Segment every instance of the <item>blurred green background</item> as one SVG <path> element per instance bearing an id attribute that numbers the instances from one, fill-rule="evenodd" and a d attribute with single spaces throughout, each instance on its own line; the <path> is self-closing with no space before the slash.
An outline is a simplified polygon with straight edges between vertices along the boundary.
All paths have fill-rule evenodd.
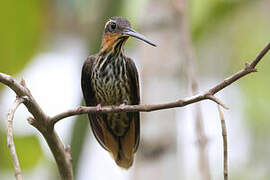
<path id="1" fill-rule="evenodd" d="M 135 59 L 141 75 L 142 87 L 148 87 L 146 82 L 153 81 L 160 76 L 169 78 L 164 83 L 163 89 L 150 88 L 142 88 L 143 102 L 153 103 L 162 101 L 146 95 L 154 91 L 160 91 L 159 96 L 166 96 L 165 100 L 173 100 L 180 97 L 185 97 L 184 93 L 173 96 L 166 92 L 170 87 L 169 81 L 176 85 L 180 92 L 185 92 L 184 63 L 180 52 L 175 56 L 171 52 L 181 51 L 179 20 L 174 15 L 174 2 L 163 0 L 141 0 L 135 1 L 113 0 L 35 0 L 21 1 L 11 0 L 2 2 L 0 8 L 0 72 L 15 76 L 17 80 L 25 78 L 27 84 L 31 84 L 30 91 L 35 85 L 43 87 L 32 94 L 39 100 L 38 93 L 42 94 L 49 102 L 42 102 L 40 106 L 47 104 L 47 111 L 51 115 L 66 109 L 56 108 L 67 102 L 72 102 L 67 106 L 72 109 L 82 102 L 82 97 L 80 89 L 80 69 L 87 56 L 97 52 L 99 48 L 105 21 L 112 16 L 122 16 L 128 18 L 135 29 L 144 34 L 158 44 L 158 49 L 149 50 L 143 43 L 131 39 L 127 44 L 127 53 Z M 202 91 L 244 67 L 244 63 L 253 59 L 256 55 L 270 40 L 270 0 L 190 0 L 188 6 L 188 16 L 196 60 L 196 70 Z M 270 113 L 269 109 L 270 93 L 269 75 L 270 61 L 270 53 L 263 58 L 258 67 L 258 73 L 245 77 L 218 94 L 231 110 L 224 112 L 228 123 L 230 163 L 229 165 L 230 179 L 256 179 L 265 180 L 270 178 L 270 145 L 268 141 L 270 137 Z M 40 134 L 26 123 L 27 111 L 24 107 L 15 119 L 15 123 L 21 122 L 15 129 L 15 143 L 20 162 L 25 179 L 59 179 L 58 173 L 53 159 Z M 86 155 L 97 153 L 93 149 L 99 148 L 92 139 L 87 118 L 83 115 L 63 121 L 56 126 L 64 144 L 71 144 L 74 171 L 77 179 L 103 179 L 102 174 L 98 174 L 99 170 L 95 172 L 95 168 L 103 166 L 102 162 L 112 161 L 109 156 L 105 157 L 108 161 L 94 160 L 88 165 Z M 206 134 L 210 140 L 209 148 L 210 171 L 212 179 L 222 179 L 222 150 L 220 134 L 219 119 L 214 105 L 210 103 L 202 104 L 205 117 L 204 125 L 208 128 L 209 118 L 216 120 L 215 130 L 206 128 Z M 106 167 L 103 171 L 118 179 L 150 179 L 151 173 L 160 174 L 150 169 L 152 163 L 156 163 L 154 153 L 155 143 L 151 144 L 150 151 L 144 140 L 150 130 L 142 128 L 142 141 L 135 166 L 130 172 L 119 172 Z M 6 112 L 15 98 L 14 94 L 0 84 L 0 179 L 13 179 L 13 168 L 6 142 L 5 125 Z M 190 135 L 176 133 L 177 137 L 173 159 L 167 158 L 166 153 L 170 150 L 162 152 L 166 160 L 157 164 L 161 167 L 167 167 L 174 160 L 180 161 L 179 167 L 173 167 L 174 173 L 170 179 L 196 179 L 198 175 L 197 159 L 194 164 L 189 165 L 196 173 L 185 172 L 185 157 L 197 155 L 186 154 L 179 139 L 184 139 Z M 61 99 L 53 92 L 57 89 L 61 91 L 68 91 L 72 94 Z M 179 111 L 174 110 L 175 115 L 174 120 L 185 119 L 183 114 L 188 108 Z M 52 84 L 53 80 L 51 68 L 55 68 L 59 81 Z M 211 156 L 211 149 L 217 149 L 217 156 Z M 167 123 L 177 123 L 167 118 Z M 154 66 L 158 68 L 155 72 L 150 69 Z M 34 72 L 38 72 L 43 69 L 42 73 L 38 76 Z M 170 172 L 164 171 L 165 175 L 158 178 L 165 177 Z M 147 169 L 141 171 L 140 164 Z M 169 70 L 176 68 L 174 74 Z M 49 107 L 56 109 L 56 111 L 50 111 Z M 150 119 L 143 115 L 141 119 Z M 154 158 L 146 160 L 148 155 Z M 165 141 L 170 142 L 169 135 Z M 63 71 L 69 68 L 76 70 Z M 245 145 L 239 146 L 239 141 Z M 63 130 L 60 126 L 67 126 Z M 189 144 L 194 143 L 194 138 Z M 153 56 L 156 52 L 159 56 Z M 153 119 L 152 125 L 156 123 Z"/>

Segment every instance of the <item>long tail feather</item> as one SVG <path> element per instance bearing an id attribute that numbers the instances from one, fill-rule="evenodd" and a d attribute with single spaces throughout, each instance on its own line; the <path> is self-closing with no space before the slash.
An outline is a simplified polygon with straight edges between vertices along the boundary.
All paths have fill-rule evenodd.
<path id="1" fill-rule="evenodd" d="M 127 169 L 132 165 L 135 151 L 134 146 L 135 148 L 135 122 L 133 118 L 130 127 L 128 131 L 125 135 L 124 137 L 120 137 L 119 144 L 120 145 L 119 147 L 118 156 L 116 160 L 115 158 L 116 163 L 121 167 Z"/>

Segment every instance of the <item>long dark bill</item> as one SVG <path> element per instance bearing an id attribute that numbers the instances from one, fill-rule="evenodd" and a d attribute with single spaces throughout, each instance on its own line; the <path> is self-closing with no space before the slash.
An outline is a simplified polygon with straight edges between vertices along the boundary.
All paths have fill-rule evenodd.
<path id="1" fill-rule="evenodd" d="M 143 35 L 130 28 L 126 28 L 123 32 L 123 34 L 131 36 L 141 40 L 155 47 L 157 46 L 153 43 L 153 42 L 149 40 Z"/>

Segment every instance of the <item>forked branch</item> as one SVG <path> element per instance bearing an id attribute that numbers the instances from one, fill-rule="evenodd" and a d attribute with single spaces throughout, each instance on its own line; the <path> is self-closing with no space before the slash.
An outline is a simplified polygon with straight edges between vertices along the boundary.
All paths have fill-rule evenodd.
<path id="1" fill-rule="evenodd" d="M 204 93 L 198 94 L 194 96 L 168 103 L 161 104 L 147 105 L 131 105 L 123 107 L 115 106 L 110 106 L 102 107 L 100 111 L 95 107 L 83 107 L 83 106 L 63 112 L 53 117 L 50 117 L 44 113 L 42 109 L 31 94 L 29 89 L 25 85 L 23 80 L 20 84 L 12 78 L 12 77 L 2 73 L 0 73 L 0 82 L 4 84 L 13 90 L 19 98 L 23 98 L 24 99 L 23 103 L 31 114 L 33 115 L 33 118 L 29 118 L 29 122 L 41 132 L 49 146 L 53 154 L 57 164 L 61 179 L 69 180 L 73 180 L 73 174 L 71 160 L 70 156 L 62 143 L 54 130 L 54 125 L 59 121 L 64 118 L 76 115 L 90 113 L 118 112 L 124 111 L 127 112 L 138 112 L 136 111 L 146 112 L 172 108 L 181 107 L 198 102 L 204 100 L 211 100 L 224 107 L 227 108 L 221 101 L 214 96 L 215 94 L 239 79 L 252 72 L 256 72 L 255 67 L 270 49 L 270 42 L 258 55 L 250 64 L 246 63 L 246 66 L 242 70 L 227 78 Z"/>

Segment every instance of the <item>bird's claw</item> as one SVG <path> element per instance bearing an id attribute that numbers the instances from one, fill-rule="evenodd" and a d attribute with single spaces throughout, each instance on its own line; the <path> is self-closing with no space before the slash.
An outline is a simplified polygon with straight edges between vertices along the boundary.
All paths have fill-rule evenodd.
<path id="1" fill-rule="evenodd" d="M 126 104 L 124 102 L 123 104 L 119 104 L 121 105 L 119 106 L 121 110 L 123 110 Z"/>
<path id="2" fill-rule="evenodd" d="M 101 104 L 98 104 L 96 107 L 98 112 L 99 111 L 103 108 L 102 107 Z"/>

